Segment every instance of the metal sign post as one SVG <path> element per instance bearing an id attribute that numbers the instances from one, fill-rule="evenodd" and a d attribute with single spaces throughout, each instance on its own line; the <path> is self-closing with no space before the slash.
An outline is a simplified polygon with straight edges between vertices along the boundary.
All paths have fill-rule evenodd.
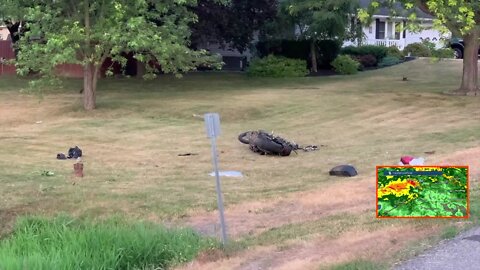
<path id="1" fill-rule="evenodd" d="M 217 203 L 220 216 L 220 220 L 222 233 L 222 242 L 225 247 L 227 242 L 226 223 L 225 225 L 224 209 L 223 198 L 222 194 L 221 187 L 220 177 L 218 169 L 218 162 L 216 144 L 216 138 L 221 134 L 220 125 L 220 119 L 219 114 L 215 113 L 208 113 L 204 115 L 204 117 L 207 136 L 211 141 L 212 162 L 214 169 L 216 181 Z"/>

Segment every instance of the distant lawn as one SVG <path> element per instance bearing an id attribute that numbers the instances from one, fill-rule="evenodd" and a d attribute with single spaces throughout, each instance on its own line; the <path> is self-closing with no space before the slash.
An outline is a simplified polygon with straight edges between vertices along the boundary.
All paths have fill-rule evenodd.
<path id="1" fill-rule="evenodd" d="M 10 233 L 15 217 L 30 214 L 51 216 L 64 211 L 75 217 L 103 218 L 119 214 L 160 223 L 177 221 L 205 210 L 216 210 L 215 183 L 209 174 L 212 170 L 209 143 L 205 135 L 204 123 L 191 115 L 212 112 L 220 112 L 223 132 L 218 141 L 221 170 L 239 170 L 246 176 L 241 180 L 225 177 L 222 184 L 227 208 L 240 203 L 281 198 L 299 191 L 317 190 L 342 181 L 348 186 L 350 179 L 333 180 L 328 174 L 329 169 L 339 164 L 354 163 L 362 177 L 374 178 L 376 165 L 397 164 L 401 155 L 425 156 L 424 151 L 434 151 L 440 156 L 479 145 L 480 116 L 480 98 L 449 96 L 441 94 L 459 86 L 462 66 L 460 61 L 430 62 L 426 60 L 419 60 L 388 68 L 364 72 L 351 76 L 311 77 L 292 79 L 249 78 L 239 73 L 201 73 L 188 75 L 179 80 L 167 75 L 152 81 L 133 79 L 107 79 L 100 82 L 98 96 L 98 109 L 92 112 L 83 111 L 79 92 L 81 80 L 67 80 L 65 88 L 46 91 L 41 99 L 19 92 L 28 83 L 24 79 L 0 77 L 0 160 L 9 162 L 0 162 L 0 235 Z M 340 216 L 342 209 L 337 214 L 324 218 L 285 226 L 267 231 L 257 237 L 242 237 L 242 244 L 253 246 L 286 243 L 293 239 L 309 239 L 311 235 L 337 236 L 352 230 L 373 231 L 388 226 L 443 224 L 448 227 L 456 221 L 401 221 L 372 221 L 370 212 L 361 212 L 349 218 Z M 284 158 L 259 156 L 237 141 L 237 135 L 245 130 L 267 129 L 300 144 L 328 145 L 313 153 L 301 153 Z M 73 162 L 55 160 L 56 154 L 76 145 L 84 151 L 85 176 L 82 180 L 73 178 Z M 479 189 L 473 189 L 471 196 L 474 217 L 479 213 Z M 43 170 L 55 171 L 55 176 L 41 176 Z M 183 157 L 177 155 L 185 153 L 199 154 Z M 336 231 L 337 224 L 344 227 Z M 409 81 L 401 81 L 405 75 Z"/>

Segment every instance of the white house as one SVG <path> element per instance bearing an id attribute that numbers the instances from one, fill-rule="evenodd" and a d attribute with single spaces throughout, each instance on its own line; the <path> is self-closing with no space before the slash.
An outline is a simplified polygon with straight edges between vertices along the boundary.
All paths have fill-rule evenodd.
<path id="1" fill-rule="evenodd" d="M 416 42 L 429 41 L 433 42 L 437 48 L 445 47 L 444 41 L 449 39 L 450 35 L 443 35 L 437 30 L 433 29 L 433 17 L 425 13 L 418 9 L 414 11 L 419 21 L 422 31 L 418 32 L 412 32 L 406 29 L 408 13 L 398 5 L 395 9 L 397 16 L 391 16 L 391 10 L 387 8 L 380 8 L 373 16 L 372 24 L 363 26 L 364 37 L 361 42 L 362 45 L 368 45 L 395 46 L 402 50 L 408 45 Z M 235 49 L 228 46 L 224 47 L 219 46 L 214 40 L 213 42 L 204 44 L 200 48 L 206 49 L 212 53 L 217 53 L 223 56 L 224 61 L 227 65 L 223 68 L 230 69 L 243 69 L 254 53 L 248 49 L 242 53 Z M 367 8 L 372 1 L 370 0 L 358 0 L 361 8 Z M 358 42 L 349 42 L 344 42 L 343 46 L 358 45 Z M 301 31 L 298 26 L 293 29 L 295 35 L 299 35 Z"/>
<path id="2" fill-rule="evenodd" d="M 423 30 L 417 33 L 406 30 L 407 18 L 408 14 L 399 7 L 396 10 L 398 15 L 394 17 L 391 15 L 391 11 L 387 8 L 380 8 L 377 13 L 373 15 L 373 22 L 369 25 L 363 26 L 364 38 L 361 44 L 392 46 L 397 46 L 400 50 L 412 43 L 421 42 L 424 40 L 430 41 L 436 44 L 437 48 L 445 47 L 444 40 L 449 40 L 449 36 L 443 35 L 437 30 L 433 29 L 433 17 L 419 10 L 415 11 L 420 25 Z M 372 0 L 359 0 L 362 8 L 368 7 Z M 353 45 L 357 45 L 357 42 L 345 42 L 343 46 Z"/>

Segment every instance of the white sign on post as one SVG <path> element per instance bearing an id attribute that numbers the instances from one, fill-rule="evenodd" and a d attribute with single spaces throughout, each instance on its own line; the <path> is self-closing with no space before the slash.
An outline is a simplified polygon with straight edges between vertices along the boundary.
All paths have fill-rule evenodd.
<path id="1" fill-rule="evenodd" d="M 227 240 L 226 226 L 224 215 L 224 211 L 223 198 L 221 190 L 221 185 L 219 172 L 218 167 L 218 162 L 216 146 L 216 138 L 221 134 L 220 125 L 220 119 L 219 114 L 215 113 L 208 113 L 204 115 L 207 137 L 211 139 L 212 161 L 214 168 L 216 183 L 217 200 L 220 217 L 221 228 L 222 232 L 222 242 L 225 247 Z"/>

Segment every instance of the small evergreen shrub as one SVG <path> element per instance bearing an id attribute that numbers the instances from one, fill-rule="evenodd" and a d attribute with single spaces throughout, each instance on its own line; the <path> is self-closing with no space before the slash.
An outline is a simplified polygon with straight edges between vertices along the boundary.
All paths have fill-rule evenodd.
<path id="1" fill-rule="evenodd" d="M 386 67 L 398 64 L 402 61 L 398 58 L 393 56 L 388 56 L 383 59 L 382 60 L 378 65 L 380 67 Z"/>
<path id="2" fill-rule="evenodd" d="M 405 56 L 403 54 L 398 47 L 394 46 L 391 46 L 387 48 L 387 56 L 391 56 L 396 57 L 399 59 L 401 59 Z"/>
<path id="3" fill-rule="evenodd" d="M 442 59 L 447 58 L 454 58 L 454 51 L 450 48 L 440 48 L 442 49 L 437 49 L 433 51 L 433 55 L 434 57 Z"/>
<path id="4" fill-rule="evenodd" d="M 339 55 L 331 64 L 334 68 L 335 71 L 343 75 L 347 75 L 356 74 L 358 71 L 360 64 L 360 63 L 352 59 L 350 56 L 346 55 Z"/>
<path id="5" fill-rule="evenodd" d="M 431 52 L 435 51 L 436 49 L 436 44 L 428 40 L 423 40 L 421 43 L 427 47 L 430 51 Z"/>
<path id="6" fill-rule="evenodd" d="M 411 56 L 422 57 L 430 57 L 432 54 L 431 50 L 425 44 L 416 42 L 418 43 L 413 43 L 406 46 L 403 52 L 406 57 L 410 52 Z"/>
<path id="7" fill-rule="evenodd" d="M 248 69 L 247 70 L 247 74 L 251 76 L 264 77 L 303 77 L 309 73 L 306 67 L 307 65 L 306 60 L 294 59 L 278 56 L 270 55 L 264 58 L 256 59 L 252 60 Z"/>

